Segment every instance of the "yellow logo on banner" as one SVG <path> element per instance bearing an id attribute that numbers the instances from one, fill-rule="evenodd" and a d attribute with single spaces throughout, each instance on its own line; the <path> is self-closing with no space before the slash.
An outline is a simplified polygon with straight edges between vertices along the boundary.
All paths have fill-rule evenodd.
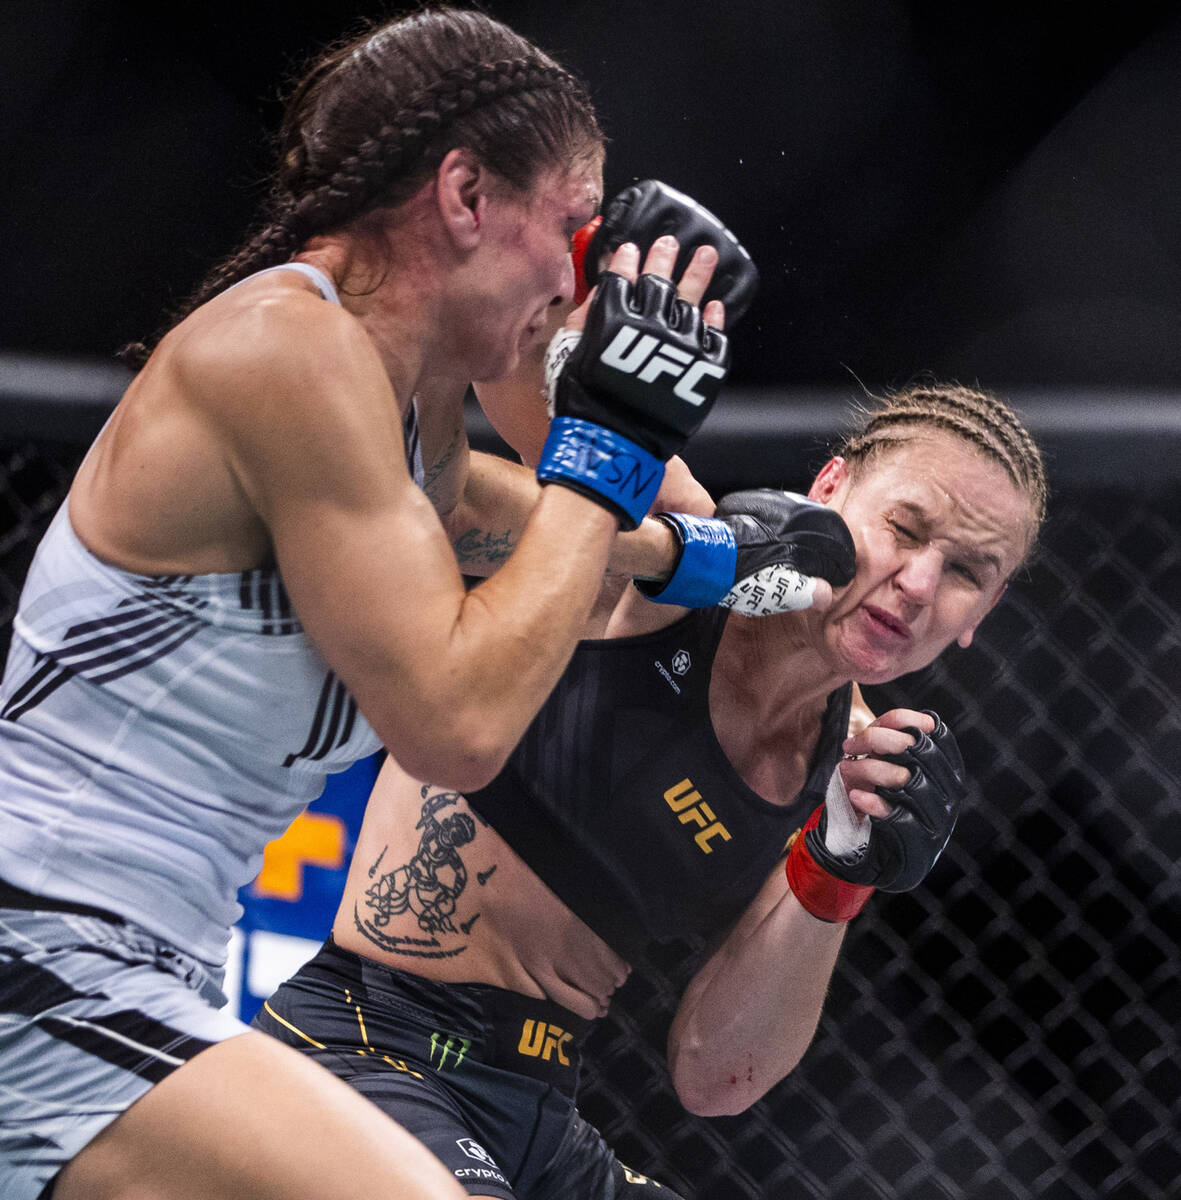
<path id="1" fill-rule="evenodd" d="M 267 845 L 264 851 L 262 867 L 253 885 L 254 892 L 259 896 L 294 901 L 301 900 L 303 893 L 303 867 L 309 865 L 330 869 L 344 866 L 346 835 L 345 824 L 340 818 L 326 814 L 305 812 L 298 816 L 284 834 Z"/>

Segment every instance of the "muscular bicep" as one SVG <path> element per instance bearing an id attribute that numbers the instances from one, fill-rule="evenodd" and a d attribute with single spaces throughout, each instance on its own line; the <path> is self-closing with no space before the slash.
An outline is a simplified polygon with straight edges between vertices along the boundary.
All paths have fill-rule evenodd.
<path id="1" fill-rule="evenodd" d="M 344 319 L 324 322 L 316 312 L 309 335 L 319 334 L 316 355 L 292 349 L 242 376 L 230 370 L 210 383 L 223 389 L 208 405 L 223 433 L 227 454 L 244 492 L 264 523 L 295 611 L 320 652 L 345 683 L 379 733 L 402 726 L 412 717 L 416 688 L 430 668 L 429 656 L 446 642 L 463 594 L 462 581 L 442 528 L 427 498 L 414 484 L 408 471 L 402 417 L 397 400 L 367 338 Z"/>

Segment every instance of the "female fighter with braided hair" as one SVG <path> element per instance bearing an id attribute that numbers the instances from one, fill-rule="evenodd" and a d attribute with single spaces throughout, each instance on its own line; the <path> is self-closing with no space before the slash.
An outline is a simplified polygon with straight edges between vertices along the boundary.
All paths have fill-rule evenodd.
<path id="1" fill-rule="evenodd" d="M 676 287 L 666 280 L 677 243 L 657 246 L 643 275 L 635 245 L 618 248 L 560 407 L 562 433 L 537 458 L 543 489 L 518 464 L 482 465 L 473 502 L 460 400 L 468 382 L 504 375 L 573 290 L 570 239 L 600 205 L 602 136 L 581 83 L 507 27 L 477 12 L 432 8 L 376 28 L 324 56 L 298 88 L 286 116 L 273 201 L 263 228 L 211 280 L 157 344 L 128 352 L 142 366 L 81 468 L 27 576 L 0 698 L 0 1186 L 5 1200 L 53 1200 L 455 1197 L 459 1186 L 419 1144 L 327 1072 L 219 1011 L 219 980 L 239 887 L 256 873 L 262 850 L 322 788 L 325 776 L 384 746 L 411 771 L 454 788 L 477 789 L 495 774 L 564 668 L 599 590 L 610 551 L 619 570 L 661 576 L 673 565 L 673 535 L 655 521 L 615 542 L 644 519 L 665 465 L 710 409 L 729 363 L 719 303 L 698 307 L 717 252 L 698 251 Z M 508 506 L 520 539 L 499 573 L 469 593 L 424 486 L 449 515 L 474 502 Z M 613 337 L 656 339 L 696 381 L 689 396 L 668 378 L 596 377 L 598 356 Z"/>
<path id="2" fill-rule="evenodd" d="M 475 1198 L 612 1200 L 671 1193 L 623 1166 L 575 1108 L 580 1043 L 647 942 L 702 935 L 712 948 L 680 1001 L 667 1044 L 672 1080 L 685 1107 L 704 1116 L 741 1113 L 795 1067 L 813 1035 L 846 925 L 874 892 L 913 889 L 940 856 L 966 789 L 955 739 L 934 713 L 901 709 L 873 718 L 853 682 L 882 683 L 928 664 L 953 641 L 965 647 L 1032 546 L 1045 509 L 1045 481 L 1038 449 L 1011 410 L 989 395 L 961 387 L 933 386 L 902 391 L 873 404 L 803 497 L 762 489 L 722 498 L 716 516 L 736 527 L 767 517 L 849 568 L 829 605 L 754 619 L 728 608 L 661 607 L 632 587 L 608 597 L 604 612 L 501 773 L 485 788 L 463 791 L 420 781 L 393 761 L 385 763 L 369 805 L 331 939 L 264 1007 L 254 1023 L 326 1065 L 423 1139 Z M 535 402 L 530 435 L 513 380 L 480 389 L 494 423 L 505 410 L 525 461 L 535 458 L 546 435 L 544 413 Z M 681 567 L 654 598 L 665 602 L 682 589 Z M 669 517 L 691 544 L 694 519 Z"/>

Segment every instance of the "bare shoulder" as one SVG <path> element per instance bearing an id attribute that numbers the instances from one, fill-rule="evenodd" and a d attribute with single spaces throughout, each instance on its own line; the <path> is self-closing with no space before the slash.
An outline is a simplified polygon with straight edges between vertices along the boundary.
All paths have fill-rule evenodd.
<path id="1" fill-rule="evenodd" d="M 360 380 L 388 385 L 374 346 L 359 321 L 337 305 L 323 299 L 301 275 L 285 272 L 250 280 L 206 303 L 169 335 L 175 370 L 191 399 L 205 408 L 246 416 L 271 401 L 298 402 L 300 397 L 315 395 L 319 401 L 334 394 L 344 395 Z M 251 403 L 243 409 L 242 396 L 249 396 Z"/>
<path id="2" fill-rule="evenodd" d="M 296 273 L 279 273 L 249 282 L 210 301 L 174 330 L 166 348 L 173 378 L 188 407 L 229 466 L 254 509 L 270 524 L 276 497 L 333 495 L 346 503 L 350 491 L 359 505 L 370 506 L 374 486 L 384 489 L 404 461 L 402 425 L 397 400 L 376 348 L 360 320 L 323 298 Z"/>

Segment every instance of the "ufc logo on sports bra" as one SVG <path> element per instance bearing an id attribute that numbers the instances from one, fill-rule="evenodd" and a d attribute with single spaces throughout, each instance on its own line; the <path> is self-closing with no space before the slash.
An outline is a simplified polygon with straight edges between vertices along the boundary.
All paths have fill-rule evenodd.
<path id="1" fill-rule="evenodd" d="M 716 817 L 710 806 L 702 800 L 700 793 L 695 790 L 690 780 L 686 778 L 664 792 L 664 798 L 669 807 L 677 816 L 679 822 L 684 825 L 696 825 L 698 829 L 693 839 L 704 854 L 713 853 L 711 839 L 720 838 L 725 841 L 731 840 L 731 834 Z"/>
<path id="2" fill-rule="evenodd" d="M 565 1048 L 572 1038 L 572 1034 L 546 1022 L 529 1019 L 524 1022 L 518 1050 L 523 1056 L 538 1057 L 547 1062 L 556 1054 L 559 1062 L 566 1066 L 572 1065 L 565 1052 Z"/>
<path id="3" fill-rule="evenodd" d="M 651 334 L 640 334 L 636 328 L 623 327 L 599 357 L 602 363 L 625 374 L 636 375 L 641 382 L 652 383 L 663 373 L 679 378 L 672 392 L 681 399 L 695 406 L 701 405 L 708 397 L 694 390 L 699 381 L 706 377 L 723 378 L 726 370 L 704 361 L 697 361 L 692 354 L 673 345 L 664 343 Z"/>

